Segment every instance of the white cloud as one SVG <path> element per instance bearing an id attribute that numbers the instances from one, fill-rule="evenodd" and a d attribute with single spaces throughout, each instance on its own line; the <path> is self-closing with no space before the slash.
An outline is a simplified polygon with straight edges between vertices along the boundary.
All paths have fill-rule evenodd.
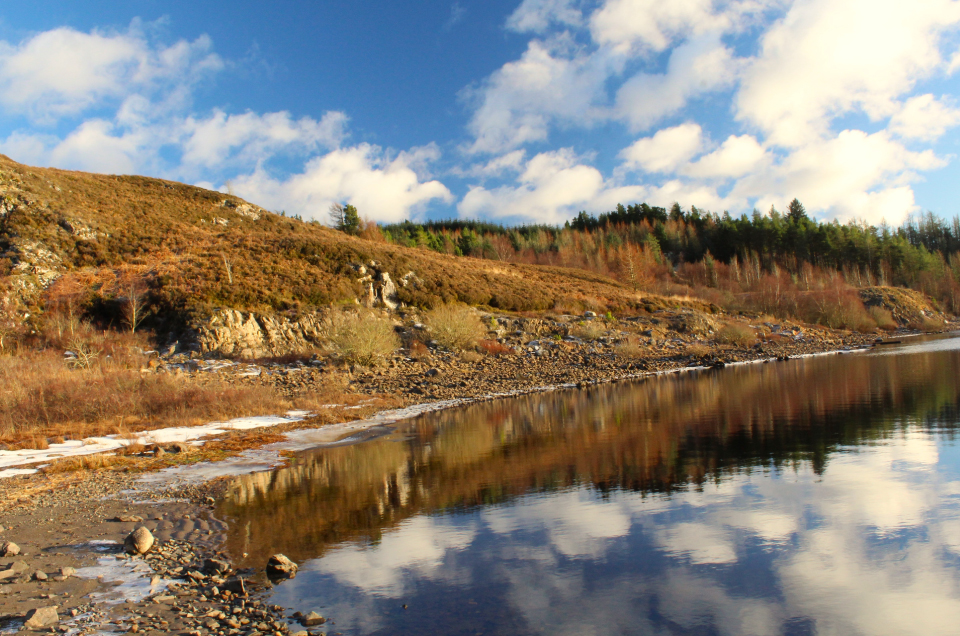
<path id="1" fill-rule="evenodd" d="M 604 83 L 614 61 L 601 55 L 584 55 L 564 37 L 549 41 L 533 40 L 519 60 L 506 64 L 490 76 L 480 89 L 468 92 L 479 102 L 468 127 L 476 139 L 468 151 L 494 153 L 510 150 L 527 143 L 546 140 L 550 123 L 585 125 L 604 117 L 603 109 L 596 105 L 605 95 Z"/>
<path id="2" fill-rule="evenodd" d="M 698 154 L 703 143 L 701 127 L 697 123 L 688 122 L 679 126 L 660 130 L 653 136 L 639 139 L 619 154 L 628 168 L 639 168 L 647 172 L 672 172 Z"/>
<path id="3" fill-rule="evenodd" d="M 630 53 L 636 48 L 646 48 L 656 51 L 663 51 L 679 38 L 695 37 L 707 32 L 720 32 L 729 26 L 730 18 L 722 13 L 714 13 L 712 0 L 673 0 L 666 2 L 659 0 L 609 0 L 591 16 L 590 25 L 593 38 L 598 44 L 610 46 L 622 53 Z"/>
<path id="4" fill-rule="evenodd" d="M 908 185 L 916 171 L 934 169 L 945 164 L 930 151 L 913 152 L 891 139 L 888 133 L 880 132 L 870 135 L 857 129 L 840 132 L 836 138 L 810 143 L 789 154 L 780 162 L 746 176 L 736 183 L 730 195 L 731 200 L 757 200 L 757 207 L 764 209 L 772 204 L 781 205 L 795 197 L 803 201 L 809 212 L 822 211 L 843 220 L 862 219 L 871 222 L 885 221 L 899 224 L 915 207 L 913 191 Z"/>
<path id="5" fill-rule="evenodd" d="M 519 177 L 517 186 L 504 186 L 490 190 L 480 186 L 472 187 L 459 204 L 458 210 L 461 217 L 475 218 L 480 216 L 497 218 L 516 217 L 547 223 L 557 223 L 569 217 L 574 208 L 581 207 L 595 199 L 604 187 L 604 180 L 598 169 L 578 163 L 574 154 L 569 148 L 556 151 L 538 154 L 530 160 Z"/>
<path id="6" fill-rule="evenodd" d="M 293 149 L 305 152 L 338 147 L 344 138 L 347 118 L 343 112 L 332 111 L 325 113 L 319 122 L 307 116 L 294 121 L 289 112 L 278 112 L 263 114 L 248 112 L 237 115 L 229 115 L 218 108 L 208 117 L 201 119 L 190 117 L 184 122 L 183 163 L 211 167 L 220 165 L 232 157 L 248 161 L 254 161 Z"/>
<path id="7" fill-rule="evenodd" d="M 308 161 L 303 172 L 284 178 L 275 178 L 261 168 L 232 180 L 233 189 L 237 194 L 266 207 L 299 214 L 308 219 L 325 219 L 331 202 L 347 202 L 355 205 L 362 216 L 378 221 L 397 222 L 407 218 L 433 200 L 451 203 L 454 197 L 440 181 L 421 182 L 411 165 L 409 156 L 402 156 L 391 159 L 377 146 L 361 144 L 353 147 L 339 149 Z"/>
<path id="8" fill-rule="evenodd" d="M 900 110 L 891 119 L 889 127 L 890 131 L 903 138 L 927 141 L 933 141 L 939 138 L 950 128 L 960 123 L 960 110 L 952 107 L 937 99 L 932 94 L 925 94 L 908 99 Z"/>
<path id="9" fill-rule="evenodd" d="M 731 135 L 717 150 L 701 157 L 694 163 L 684 167 L 681 172 L 688 176 L 704 178 L 731 178 L 740 177 L 757 168 L 760 163 L 770 159 L 767 152 L 755 138 L 749 135 L 736 136 Z"/>
<path id="10" fill-rule="evenodd" d="M 582 20 L 582 12 L 574 6 L 573 0 L 523 0 L 519 7 L 509 16 L 506 25 L 508 29 L 519 32 L 529 32 L 542 33 L 549 27 L 555 25 L 565 25 L 572 26 L 579 25 Z"/>
<path id="11" fill-rule="evenodd" d="M 190 82 L 222 68 L 223 64 L 218 56 L 210 52 L 212 42 L 204 35 L 192 42 L 180 41 L 168 47 L 153 47 L 135 27 L 126 32 L 107 34 L 98 32 L 84 33 L 68 28 L 61 28 L 40 33 L 17 45 L 0 41 L 0 103 L 9 112 L 24 113 L 37 120 L 48 122 L 66 115 L 72 115 L 102 104 L 105 99 L 120 99 L 136 90 L 154 90 L 166 84 Z"/>
<path id="12" fill-rule="evenodd" d="M 738 62 L 734 59 L 730 50 L 721 43 L 718 33 L 711 33 L 685 43 L 672 51 L 666 72 L 662 74 L 639 73 L 625 82 L 617 93 L 617 115 L 628 122 L 632 130 L 642 130 L 651 126 L 664 117 L 680 110 L 691 98 L 730 85 L 736 77 Z"/>
<path id="13" fill-rule="evenodd" d="M 898 110 L 897 99 L 943 65 L 939 42 L 944 31 L 956 27 L 960 19 L 960 3 L 950 0 L 927 0 L 905 3 L 900 0 L 797 0 L 784 18 L 768 29 L 761 39 L 761 54 L 746 68 L 736 103 L 740 119 L 760 127 L 771 142 L 786 146 L 798 146 L 813 138 L 827 136 L 831 117 L 860 109 L 875 120 L 891 115 Z"/>

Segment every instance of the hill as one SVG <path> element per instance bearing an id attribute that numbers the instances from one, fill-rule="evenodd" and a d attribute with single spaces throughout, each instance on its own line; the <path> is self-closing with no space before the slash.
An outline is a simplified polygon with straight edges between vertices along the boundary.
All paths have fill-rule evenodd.
<path id="1" fill-rule="evenodd" d="M 42 292 L 57 279 L 52 293 L 58 302 L 68 295 L 109 323 L 122 321 L 116 301 L 135 284 L 144 286 L 147 313 L 156 319 L 181 320 L 225 308 L 264 313 L 298 313 L 323 305 L 367 299 L 385 287 L 394 301 L 425 307 L 453 301 L 517 312 L 560 308 L 566 311 L 627 309 L 678 304 L 654 295 L 639 293 L 609 277 L 576 269 L 535 266 L 461 257 L 357 238 L 318 224 L 278 215 L 230 195 L 163 180 L 132 176 L 115 176 L 27 167 L 0 155 L 0 275 L 6 279 L 8 308 L 30 313 L 40 310 Z"/>

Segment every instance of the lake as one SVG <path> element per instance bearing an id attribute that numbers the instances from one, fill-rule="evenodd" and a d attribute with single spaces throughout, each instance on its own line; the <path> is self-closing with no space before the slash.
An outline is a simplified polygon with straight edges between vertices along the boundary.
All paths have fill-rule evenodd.
<path id="1" fill-rule="evenodd" d="M 423 416 L 370 433 L 370 439 L 299 453 L 288 468 L 236 478 L 217 514 L 230 521 L 226 548 L 237 566 L 262 567 L 269 555 L 280 551 L 301 564 L 298 576 L 271 589 L 271 602 L 329 617 L 326 634 L 544 634 L 849 635 L 960 634 L 960 450 L 956 441 L 960 395 L 960 338 L 925 338 L 861 352 L 675 374 L 579 390 L 571 389 L 482 403 Z"/>

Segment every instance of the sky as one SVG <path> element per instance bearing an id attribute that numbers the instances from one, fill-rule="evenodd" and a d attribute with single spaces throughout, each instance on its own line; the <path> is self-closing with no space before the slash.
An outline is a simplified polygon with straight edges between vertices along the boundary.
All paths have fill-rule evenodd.
<path id="1" fill-rule="evenodd" d="M 960 0 L 422 0 L 418 2 L 327 1 L 34 0 L 0 6 L 0 152 L 29 165 L 167 178 L 235 194 L 268 209 L 326 222 L 332 202 L 352 203 L 366 219 L 387 222 L 449 218 L 482 219 L 501 223 L 562 223 L 582 210 L 595 214 L 635 202 L 742 214 L 784 207 L 796 196 L 816 219 L 899 224 L 910 214 L 929 210 L 948 219 L 960 213 L 955 194 L 960 168 Z"/>

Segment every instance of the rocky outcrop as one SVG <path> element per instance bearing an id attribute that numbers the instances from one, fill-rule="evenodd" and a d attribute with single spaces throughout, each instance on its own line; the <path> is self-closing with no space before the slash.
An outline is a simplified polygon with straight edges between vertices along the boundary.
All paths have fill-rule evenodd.
<path id="1" fill-rule="evenodd" d="M 266 567 L 266 573 L 269 578 L 273 580 L 286 579 L 292 578 L 296 576 L 298 569 L 298 565 L 282 553 L 271 556 Z"/>
<path id="2" fill-rule="evenodd" d="M 304 351 L 319 345 L 321 340 L 323 316 L 320 312 L 294 317 L 278 315 L 262 315 L 230 309 L 223 309 L 215 313 L 205 322 L 195 325 L 193 337 L 195 348 L 202 354 L 218 354 L 223 356 L 253 358 L 279 355 Z"/>

